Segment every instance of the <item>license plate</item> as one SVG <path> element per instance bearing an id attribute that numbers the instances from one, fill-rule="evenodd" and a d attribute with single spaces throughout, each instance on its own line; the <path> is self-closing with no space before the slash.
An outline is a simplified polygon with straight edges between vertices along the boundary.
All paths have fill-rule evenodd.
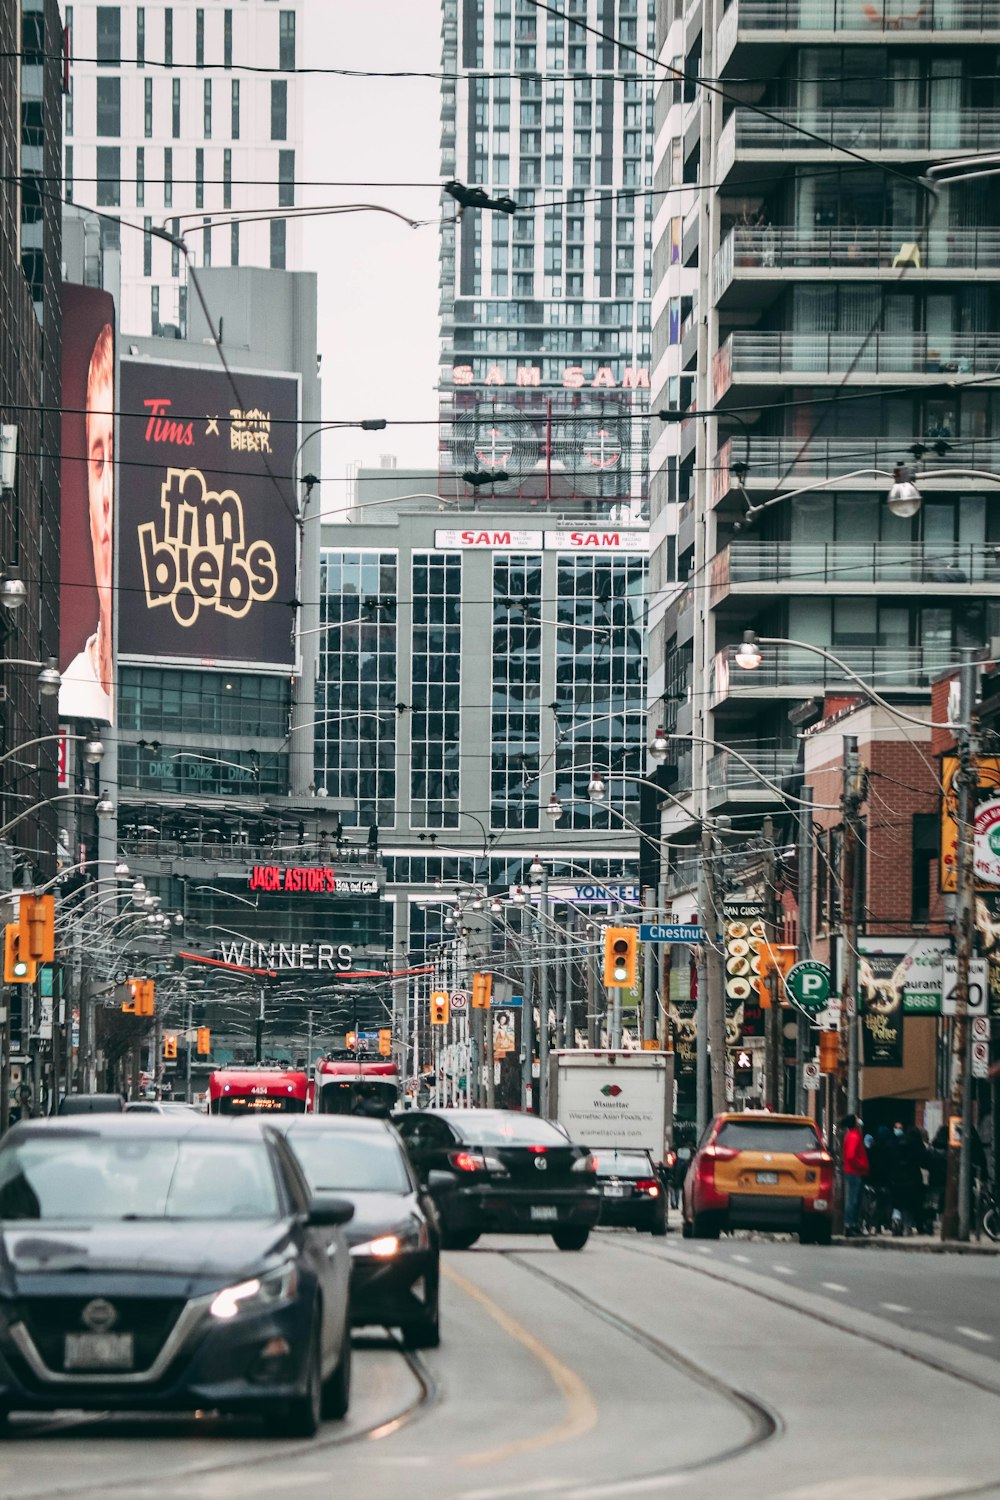
<path id="1" fill-rule="evenodd" d="M 623 1186 L 619 1185 L 605 1185 L 603 1189 L 604 1196 L 620 1198 L 624 1197 L 625 1190 Z"/>
<path id="2" fill-rule="evenodd" d="M 99 1333 L 89 1332 L 85 1333 L 70 1333 L 65 1336 L 64 1353 L 64 1369 L 69 1370 L 131 1370 L 134 1363 L 133 1333 Z"/>
<path id="3" fill-rule="evenodd" d="M 534 1221 L 553 1221 L 558 1219 L 558 1210 L 556 1206 L 552 1205 L 532 1205 L 530 1208 L 530 1219 Z"/>
<path id="4" fill-rule="evenodd" d="M 760 1185 L 776 1185 L 779 1180 L 779 1176 L 777 1172 L 756 1172 L 756 1182 Z"/>

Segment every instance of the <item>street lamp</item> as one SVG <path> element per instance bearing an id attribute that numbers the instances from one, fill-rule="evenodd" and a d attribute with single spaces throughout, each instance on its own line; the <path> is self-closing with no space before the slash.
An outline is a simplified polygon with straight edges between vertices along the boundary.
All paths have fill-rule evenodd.
<path id="1" fill-rule="evenodd" d="M 50 657 L 45 665 L 39 673 L 37 680 L 41 696 L 45 697 L 58 695 L 62 681 L 56 658 Z"/>
<path id="2" fill-rule="evenodd" d="M 112 818 L 115 813 L 115 805 L 105 792 L 98 799 L 95 808 L 95 812 L 98 818 L 104 820 Z"/>
<path id="3" fill-rule="evenodd" d="M 595 770 L 592 775 L 587 787 L 587 794 L 591 802 L 599 803 L 603 801 L 606 795 L 606 783 Z"/>
<path id="4" fill-rule="evenodd" d="M 12 613 L 19 609 L 25 602 L 27 597 L 27 587 L 17 574 L 12 572 L 7 575 L 0 584 L 0 604 Z"/>
<path id="5" fill-rule="evenodd" d="M 746 630 L 744 634 L 740 645 L 735 654 L 735 662 L 742 670 L 755 670 L 761 665 L 762 655 L 755 634 L 752 630 Z"/>
<path id="6" fill-rule="evenodd" d="M 654 736 L 648 747 L 648 752 L 652 759 L 660 763 L 664 762 L 669 752 L 669 741 L 662 726 L 657 726 Z"/>
<path id="7" fill-rule="evenodd" d="M 563 811 L 563 805 L 557 794 L 553 792 L 550 797 L 549 801 L 545 808 L 546 815 L 551 819 L 554 825 L 562 817 Z"/>
<path id="8" fill-rule="evenodd" d="M 533 884 L 541 881 L 546 872 L 544 866 L 536 853 L 529 868 L 529 877 Z"/>

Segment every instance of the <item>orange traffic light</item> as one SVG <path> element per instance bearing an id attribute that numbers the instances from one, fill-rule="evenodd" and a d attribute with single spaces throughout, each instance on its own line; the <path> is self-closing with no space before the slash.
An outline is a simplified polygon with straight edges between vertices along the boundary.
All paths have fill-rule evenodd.
<path id="1" fill-rule="evenodd" d="M 25 952 L 21 942 L 21 930 L 17 924 L 9 924 L 5 927 L 4 942 L 4 982 L 8 984 L 13 983 L 33 983 L 37 976 L 37 963 Z"/>
<path id="2" fill-rule="evenodd" d="M 139 990 L 137 1000 L 136 1013 L 145 1016 L 153 1016 L 155 1012 L 155 985 L 153 979 L 138 980 Z"/>
<path id="3" fill-rule="evenodd" d="M 379 1055 L 383 1057 L 390 1057 L 392 1054 L 392 1031 L 388 1028 L 379 1029 L 379 1036 L 378 1047 Z"/>
<path id="4" fill-rule="evenodd" d="M 472 999 L 472 1008 L 489 1008 L 491 1003 L 492 985 L 492 974 L 478 972 L 473 974 Z"/>
<path id="5" fill-rule="evenodd" d="M 19 945 L 21 953 L 37 962 L 54 963 L 54 931 L 55 897 L 50 894 L 39 896 L 25 894 L 20 897 L 19 916 L 20 940 Z"/>
<path id="6" fill-rule="evenodd" d="M 210 1030 L 208 1027 L 199 1027 L 197 1031 L 196 1048 L 197 1055 L 208 1055 L 211 1049 Z"/>
<path id="7" fill-rule="evenodd" d="M 837 1072 L 839 1059 L 839 1045 L 840 1041 L 839 1032 L 833 1031 L 820 1031 L 819 1036 L 819 1066 L 822 1073 L 832 1074 Z"/>
<path id="8" fill-rule="evenodd" d="M 163 1056 L 164 1060 L 176 1060 L 177 1056 L 177 1038 L 176 1034 L 165 1034 L 163 1040 Z"/>
<path id="9" fill-rule="evenodd" d="M 430 1021 L 432 1025 L 443 1026 L 448 1024 L 450 1011 L 450 1005 L 448 992 L 444 991 L 431 992 L 430 1001 Z"/>
<path id="10" fill-rule="evenodd" d="M 637 976 L 638 946 L 638 935 L 635 928 L 608 927 L 604 931 L 604 983 L 606 987 L 634 988 Z"/>

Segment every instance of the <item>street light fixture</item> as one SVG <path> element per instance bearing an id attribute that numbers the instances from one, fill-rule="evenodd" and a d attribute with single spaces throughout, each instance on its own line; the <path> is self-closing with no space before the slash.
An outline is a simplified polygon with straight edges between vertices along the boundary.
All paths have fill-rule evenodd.
<path id="1" fill-rule="evenodd" d="M 591 802 L 602 802 L 606 795 L 606 782 L 595 772 L 592 776 L 588 784 L 587 791 L 588 796 Z"/>
<path id="2" fill-rule="evenodd" d="M 120 861 L 115 865 L 114 874 L 117 879 L 122 880 L 129 878 L 131 872 L 128 865 L 125 861 Z"/>
<path id="3" fill-rule="evenodd" d="M 93 737 L 84 742 L 82 753 L 84 761 L 89 765 L 97 765 L 102 761 L 105 751 L 103 742 L 99 738 Z"/>
<path id="4" fill-rule="evenodd" d="M 59 693 L 62 681 L 56 657 L 50 657 L 45 665 L 40 671 L 37 679 L 40 693 L 42 697 L 55 696 Z"/>
<path id="5" fill-rule="evenodd" d="M 545 873 L 545 868 L 536 853 L 529 868 L 529 878 L 533 883 L 537 883 L 541 881 Z"/>
<path id="6" fill-rule="evenodd" d="M 104 820 L 112 818 L 115 814 L 115 805 L 105 792 L 98 800 L 96 804 L 95 811 L 98 818 Z"/>
<path id="7" fill-rule="evenodd" d="M 9 612 L 13 613 L 23 605 L 27 598 L 27 587 L 16 573 L 9 573 L 0 584 L 0 602 Z"/>
<path id="8" fill-rule="evenodd" d="M 737 665 L 744 670 L 756 670 L 762 663 L 762 654 L 754 631 L 748 630 L 743 633 L 743 638 L 734 658 Z"/>
<path id="9" fill-rule="evenodd" d="M 563 806 L 561 801 L 557 794 L 553 792 L 545 809 L 546 815 L 555 823 L 562 817 L 563 811 Z"/>
<path id="10" fill-rule="evenodd" d="M 658 726 L 648 748 L 648 752 L 652 759 L 660 763 L 665 761 L 669 752 L 669 741 L 662 726 Z"/>

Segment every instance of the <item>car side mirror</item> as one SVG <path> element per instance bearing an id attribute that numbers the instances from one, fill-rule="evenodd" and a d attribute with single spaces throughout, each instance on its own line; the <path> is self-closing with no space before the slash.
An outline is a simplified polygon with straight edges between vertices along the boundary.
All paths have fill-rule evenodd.
<path id="1" fill-rule="evenodd" d="M 450 1192 L 457 1186 L 457 1180 L 453 1173 L 441 1170 L 433 1169 L 427 1174 L 426 1185 L 427 1191 L 433 1196 Z"/>
<path id="2" fill-rule="evenodd" d="M 354 1204 L 343 1198 L 325 1195 L 317 1195 L 311 1201 L 308 1218 L 311 1227 L 337 1227 L 345 1225 L 354 1217 L 355 1209 Z"/>

